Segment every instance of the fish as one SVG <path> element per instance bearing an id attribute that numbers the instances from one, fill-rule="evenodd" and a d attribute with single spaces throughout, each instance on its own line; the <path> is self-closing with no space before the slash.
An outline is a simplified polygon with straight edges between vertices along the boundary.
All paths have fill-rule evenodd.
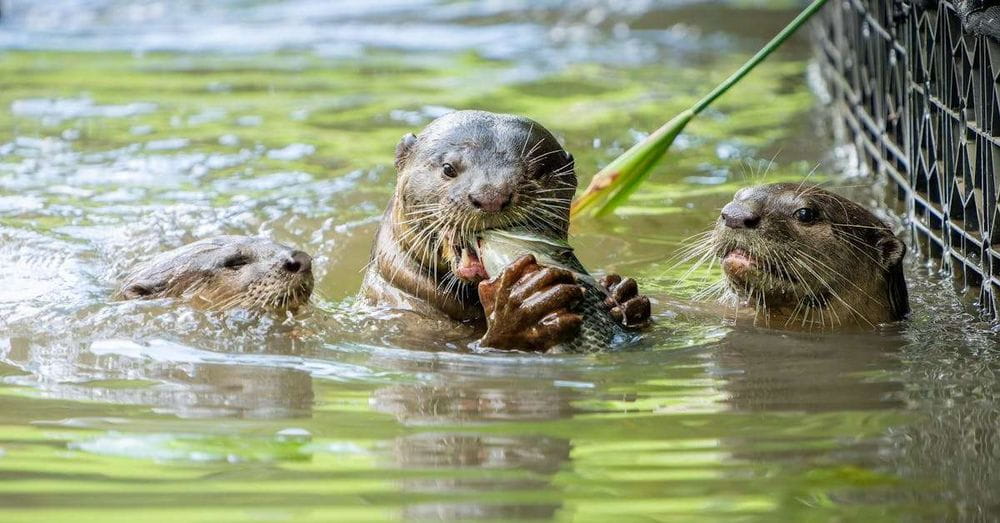
<path id="1" fill-rule="evenodd" d="M 637 337 L 612 316 L 604 303 L 609 294 L 586 269 L 573 252 L 573 248 L 565 241 L 544 236 L 535 232 L 519 230 L 490 229 L 479 233 L 477 240 L 471 244 L 476 246 L 477 254 L 489 276 L 494 277 L 521 256 L 532 254 L 539 264 L 568 270 L 575 276 L 577 283 L 583 287 L 583 299 L 573 310 L 581 316 L 583 321 L 580 333 L 570 341 L 548 349 L 553 353 L 593 353 L 602 352 L 627 344 Z"/>

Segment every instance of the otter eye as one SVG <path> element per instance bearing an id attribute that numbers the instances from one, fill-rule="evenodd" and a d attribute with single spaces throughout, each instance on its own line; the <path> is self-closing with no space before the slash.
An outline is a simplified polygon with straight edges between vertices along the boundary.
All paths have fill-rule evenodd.
<path id="1" fill-rule="evenodd" d="M 452 164 L 448 163 L 444 163 L 442 167 L 444 175 L 449 178 L 455 178 L 458 174 L 456 170 Z"/>
<path id="2" fill-rule="evenodd" d="M 818 214 L 815 210 L 808 208 L 799 208 L 794 212 L 794 216 L 797 221 L 808 224 L 815 222 L 819 218 Z"/>
<path id="3" fill-rule="evenodd" d="M 237 270 L 249 264 L 251 261 L 249 257 L 241 254 L 236 254 L 228 257 L 223 261 L 223 267 L 233 270 Z"/>

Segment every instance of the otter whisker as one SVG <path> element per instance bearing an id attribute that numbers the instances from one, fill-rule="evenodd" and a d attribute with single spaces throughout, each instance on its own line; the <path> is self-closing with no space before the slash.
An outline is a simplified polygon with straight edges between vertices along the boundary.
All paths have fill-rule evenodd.
<path id="1" fill-rule="evenodd" d="M 882 226 L 871 226 L 854 224 L 830 222 L 831 227 L 832 226 L 850 228 L 854 228 L 871 229 L 887 231 L 889 228 Z"/>
<path id="2" fill-rule="evenodd" d="M 554 192 L 569 194 L 574 194 L 576 190 L 576 181 L 575 170 L 571 164 L 568 168 L 555 170 L 539 180 L 544 180 L 546 187 L 536 189 L 539 191 L 543 191 L 551 193 Z"/>
<path id="3" fill-rule="evenodd" d="M 817 170 L 820 166 L 822 162 L 818 162 L 807 174 L 802 180 L 799 185 L 795 191 L 797 196 L 802 196 L 802 187 L 808 180 Z"/>
<path id="4" fill-rule="evenodd" d="M 725 280 L 720 278 L 708 284 L 700 290 L 692 295 L 692 299 L 697 300 L 709 300 L 725 291 L 727 284 Z"/>
<path id="5" fill-rule="evenodd" d="M 680 266 L 688 263 L 692 260 L 706 254 L 710 254 L 714 255 L 716 249 L 710 244 L 694 244 L 682 247 L 676 251 L 668 258 L 664 261 L 668 264 L 668 270 L 673 270 Z"/>
<path id="6" fill-rule="evenodd" d="M 414 212 L 405 214 L 408 219 L 398 222 L 398 225 L 405 225 L 426 220 L 430 217 L 435 215 L 440 212 L 438 209 L 431 209 L 426 211 L 422 211 L 418 213 Z"/>
<path id="7" fill-rule="evenodd" d="M 525 149 L 534 129 L 534 123 L 532 122 L 529 126 L 528 132 L 526 133 L 525 138 L 520 151 L 520 156 L 524 158 Z"/>
<path id="8" fill-rule="evenodd" d="M 533 202 L 536 204 L 532 207 L 537 208 L 545 209 L 563 216 L 568 206 L 568 202 L 559 202 L 555 203 L 540 199 Z M 566 217 L 562 217 L 560 221 L 565 221 Z"/>
<path id="9" fill-rule="evenodd" d="M 824 199 L 832 202 L 840 206 L 841 212 L 845 215 L 850 215 L 849 211 L 845 202 L 831 194 L 826 194 L 815 191 L 809 193 L 809 197 L 820 199 Z M 813 187 L 814 189 L 818 188 L 818 185 Z"/>
<path id="10" fill-rule="evenodd" d="M 767 165 L 763 170 L 763 173 L 761 179 L 761 183 L 765 179 L 773 167 L 777 157 L 782 151 L 782 149 L 777 150 L 769 161 Z"/>
<path id="11" fill-rule="evenodd" d="M 450 295 L 453 287 L 456 299 L 460 299 L 460 284 L 458 278 L 454 277 L 449 270 L 446 277 L 438 283 L 439 290 L 444 283 L 444 294 Z M 468 241 L 468 234 L 467 230 L 469 222 L 471 218 L 467 216 L 460 221 L 455 230 L 455 234 L 459 240 L 463 242 Z M 435 266 L 434 276 L 436 281 L 438 280 L 437 267 L 437 262 Z M 435 262 L 439 251 L 440 247 L 435 249 Z"/>
<path id="12" fill-rule="evenodd" d="M 529 192 L 533 194 L 566 193 L 573 188 L 573 183 L 562 181 L 553 181 L 561 186 L 546 188 L 537 187 L 537 184 L 531 188 Z"/>
<path id="13" fill-rule="evenodd" d="M 539 205 L 531 209 L 531 212 L 537 212 L 543 214 L 549 218 L 554 220 L 558 223 L 564 222 L 566 218 L 547 208 L 543 206 Z M 539 216 L 540 219 L 544 216 Z"/>
<path id="14" fill-rule="evenodd" d="M 533 199 L 537 202 L 551 202 L 556 204 L 565 205 L 571 203 L 571 198 L 565 198 L 543 197 L 536 197 Z"/>
<path id="15" fill-rule="evenodd" d="M 804 313 L 803 320 L 803 327 L 806 321 L 813 313 L 811 309 L 816 308 L 812 304 L 818 304 L 820 307 L 826 301 L 810 287 L 805 287 L 805 296 L 801 298 L 799 293 L 801 286 L 797 284 L 791 289 L 796 297 L 796 305 L 791 317 L 786 323 L 790 322 L 795 316 L 797 310 L 801 309 Z M 793 276 L 797 282 L 802 282 L 806 281 L 802 274 L 796 266 L 797 260 L 786 252 L 784 255 L 779 255 L 784 270 Z M 821 325 L 825 327 L 825 321 L 822 310 L 820 316 Z"/>
<path id="16" fill-rule="evenodd" d="M 864 240 L 855 236 L 848 234 L 838 238 L 843 241 L 844 245 L 853 253 L 862 255 L 877 265 L 881 265 L 881 261 L 870 253 L 873 249 L 871 246 L 864 242 Z"/>
<path id="17" fill-rule="evenodd" d="M 705 231 L 680 241 L 682 247 L 666 260 L 666 263 L 673 263 L 668 266 L 668 270 L 673 270 L 680 266 L 689 262 L 694 258 L 714 255 L 717 247 L 710 241 L 714 231 Z M 692 268 L 692 272 L 697 269 L 697 265 Z"/>
<path id="18" fill-rule="evenodd" d="M 245 299 L 245 295 L 240 293 L 232 293 L 230 294 L 221 294 L 213 296 L 209 299 L 209 310 L 216 311 L 221 311 L 226 310 L 238 304 L 241 300 Z"/>
<path id="19" fill-rule="evenodd" d="M 553 229 L 550 224 L 546 224 L 541 218 L 537 217 L 533 214 L 521 209 L 517 209 L 517 216 L 518 220 L 526 222 L 538 230 L 545 231 Z"/>
<path id="20" fill-rule="evenodd" d="M 713 261 L 715 257 L 715 253 L 710 250 L 706 250 L 686 272 L 682 275 L 681 279 L 685 280 L 691 277 L 697 270 L 703 266 L 706 261 Z M 710 270 L 712 266 L 711 264 L 708 268 Z"/>
<path id="21" fill-rule="evenodd" d="M 433 270 L 433 281 L 440 286 L 439 267 L 439 260 L 440 252 L 445 240 L 444 235 L 438 234 L 435 240 L 431 246 L 432 236 L 428 236 L 426 240 L 427 244 L 421 257 L 421 265 L 426 267 L 425 262 L 427 257 L 431 256 L 431 266 Z M 432 292 L 428 287 L 428 300 Z"/>
<path id="22" fill-rule="evenodd" d="M 820 270 L 826 270 L 828 275 L 833 276 L 838 276 L 837 281 L 843 281 L 848 284 L 854 286 L 856 290 L 862 293 L 867 298 L 873 301 L 880 301 L 869 294 L 863 289 L 850 279 L 841 278 L 841 274 L 821 260 L 804 251 L 799 253 L 809 261 L 818 265 Z M 818 272 L 820 271 L 813 268 L 814 271 Z"/>
<path id="23" fill-rule="evenodd" d="M 544 142 L 545 138 L 544 137 L 539 139 L 531 149 L 527 152 L 526 156 L 530 158 L 534 152 Z M 524 156 L 526 155 L 522 155 L 522 157 Z"/>
<path id="24" fill-rule="evenodd" d="M 821 283 L 828 291 L 833 298 L 837 300 L 851 312 L 853 316 L 866 322 L 870 326 L 874 327 L 874 324 L 859 312 L 845 300 L 833 288 L 832 289 L 818 273 L 814 273 Z M 816 306 L 815 309 L 820 309 L 820 314 L 827 307 Z M 828 310 L 833 314 L 837 314 L 832 308 Z M 838 325 L 840 322 L 839 316 L 837 317 Z M 798 263 L 803 263 L 800 261 L 795 261 Z M 831 327 L 834 325 L 831 321 Z"/>
<path id="25" fill-rule="evenodd" d="M 822 277 L 819 272 L 814 269 L 814 274 L 821 283 L 831 294 L 831 296 L 838 300 L 856 316 L 866 321 L 869 325 L 874 326 L 869 320 L 841 297 Z M 877 303 L 881 303 L 881 301 L 871 296 L 863 289 L 848 278 L 845 282 L 854 287 L 859 292 L 870 300 Z M 837 275 L 835 271 L 823 262 L 812 257 L 807 254 L 803 253 L 811 263 L 816 263 L 822 268 L 831 272 L 829 274 Z"/>
<path id="26" fill-rule="evenodd" d="M 558 153 L 562 153 L 564 151 L 557 149 L 552 150 L 534 157 L 529 158 L 526 163 L 529 167 L 535 165 L 547 156 Z"/>
<path id="27" fill-rule="evenodd" d="M 404 247 L 401 253 L 393 253 L 393 258 L 403 257 L 413 259 L 417 249 L 423 247 L 424 254 L 429 246 L 429 241 L 432 235 L 437 234 L 437 229 L 442 225 L 446 215 L 443 214 L 438 216 L 422 229 L 412 228 L 400 236 L 399 241 Z M 395 281 L 399 271 L 405 264 L 406 260 L 396 260 L 393 264 L 393 270 L 389 276 L 389 282 Z M 422 267 L 426 256 L 420 257 Z"/>
<path id="28" fill-rule="evenodd" d="M 798 300 L 796 304 L 791 313 L 786 320 L 784 324 L 786 327 L 793 324 L 800 311 L 804 314 L 805 312 L 805 307 L 807 303 L 805 300 Z M 804 326 L 805 318 L 804 316 L 802 326 Z"/>

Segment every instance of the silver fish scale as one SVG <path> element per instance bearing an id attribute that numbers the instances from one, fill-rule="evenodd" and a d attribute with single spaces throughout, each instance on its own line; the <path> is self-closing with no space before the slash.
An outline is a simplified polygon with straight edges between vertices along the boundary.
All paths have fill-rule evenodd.
<path id="1" fill-rule="evenodd" d="M 526 254 L 533 254 L 539 264 L 567 269 L 575 274 L 578 282 L 584 289 L 583 299 L 574 309 L 583 319 L 581 330 L 574 340 L 549 349 L 550 353 L 594 353 L 611 349 L 629 339 L 629 332 L 609 314 L 603 303 L 607 296 L 605 291 L 586 270 L 576 257 L 571 247 L 564 242 L 543 237 L 531 232 L 500 230 L 489 230 L 481 233 L 479 245 L 479 256 L 489 275 L 495 276 L 516 259 Z"/>
<path id="2" fill-rule="evenodd" d="M 584 297 L 574 310 L 584 319 L 579 335 L 570 342 L 554 348 L 551 352 L 591 353 L 603 351 L 613 347 L 619 338 L 623 337 L 626 333 L 623 327 L 611 317 L 603 304 L 606 294 L 602 289 L 596 287 L 591 278 L 586 279 L 578 278 L 579 282 L 584 288 Z"/>

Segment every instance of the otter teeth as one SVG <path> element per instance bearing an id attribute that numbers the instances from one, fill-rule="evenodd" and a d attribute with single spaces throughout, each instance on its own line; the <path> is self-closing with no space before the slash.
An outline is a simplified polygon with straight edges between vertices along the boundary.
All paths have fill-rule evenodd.
<path id="1" fill-rule="evenodd" d="M 458 251 L 458 262 L 455 271 L 456 275 L 463 279 L 472 281 L 484 279 L 488 277 L 484 266 L 478 255 L 477 250 L 468 242 L 463 242 L 461 246 L 455 246 Z M 477 244 L 474 240 L 471 244 Z"/>
<path id="2" fill-rule="evenodd" d="M 460 265 L 463 267 L 468 267 L 472 262 L 470 254 L 470 249 L 468 246 L 464 245 L 461 248 L 461 258 Z"/>

